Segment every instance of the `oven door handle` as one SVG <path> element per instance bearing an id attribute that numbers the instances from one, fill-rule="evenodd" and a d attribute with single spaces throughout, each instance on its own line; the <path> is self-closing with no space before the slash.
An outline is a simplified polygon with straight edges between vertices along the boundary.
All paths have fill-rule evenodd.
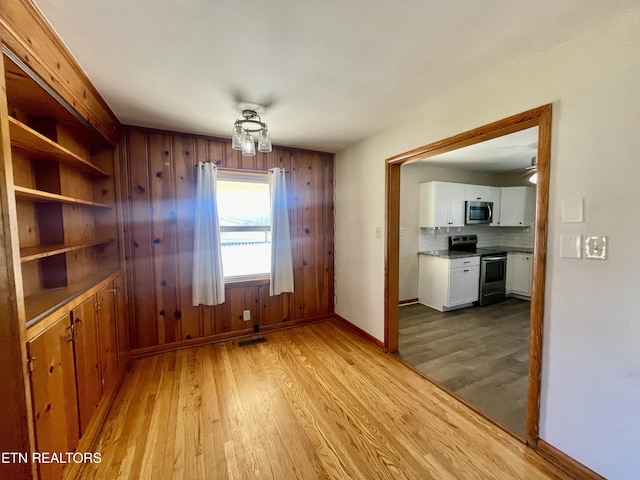
<path id="1" fill-rule="evenodd" d="M 482 261 L 486 262 L 487 261 L 499 261 L 506 260 L 506 256 L 496 256 L 492 257 L 482 257 Z"/>

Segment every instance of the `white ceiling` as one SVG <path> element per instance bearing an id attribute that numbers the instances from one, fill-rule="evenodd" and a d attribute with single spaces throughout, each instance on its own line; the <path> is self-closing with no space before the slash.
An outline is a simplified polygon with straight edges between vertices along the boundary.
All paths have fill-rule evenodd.
<path id="1" fill-rule="evenodd" d="M 234 119 L 240 118 L 239 100 L 268 104 L 261 118 L 268 123 L 275 144 L 335 152 L 410 115 L 417 106 L 471 75 L 513 57 L 539 51 L 571 37 L 610 16 L 636 5 L 639 0 L 346 0 L 280 0 L 260 1 L 200 0 L 34 0 L 121 121 L 128 124 L 225 137 L 229 137 Z"/>
<path id="2" fill-rule="evenodd" d="M 446 168 L 492 174 L 519 171 L 532 167 L 532 158 L 537 157 L 538 137 L 538 126 L 499 137 L 421 160 L 416 163 Z"/>

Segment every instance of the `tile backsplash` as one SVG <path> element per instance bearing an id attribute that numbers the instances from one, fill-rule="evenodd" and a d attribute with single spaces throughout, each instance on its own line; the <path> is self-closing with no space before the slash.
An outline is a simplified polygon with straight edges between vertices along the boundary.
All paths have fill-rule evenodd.
<path id="1" fill-rule="evenodd" d="M 486 225 L 480 226 L 451 227 L 433 228 L 420 228 L 420 251 L 440 250 L 444 250 L 448 248 L 448 237 L 454 235 L 467 235 L 474 234 L 478 236 L 478 247 L 499 246 L 504 246 L 528 248 L 532 248 L 534 239 L 534 231 L 533 227 L 493 227 Z"/>

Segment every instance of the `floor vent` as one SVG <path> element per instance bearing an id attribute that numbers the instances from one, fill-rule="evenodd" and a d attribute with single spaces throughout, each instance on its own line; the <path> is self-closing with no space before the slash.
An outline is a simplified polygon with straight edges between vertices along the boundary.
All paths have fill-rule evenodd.
<path id="1" fill-rule="evenodd" d="M 252 345 L 266 342 L 266 338 L 262 337 L 259 337 L 251 339 L 242 341 L 241 340 L 238 344 L 240 347 Z"/>

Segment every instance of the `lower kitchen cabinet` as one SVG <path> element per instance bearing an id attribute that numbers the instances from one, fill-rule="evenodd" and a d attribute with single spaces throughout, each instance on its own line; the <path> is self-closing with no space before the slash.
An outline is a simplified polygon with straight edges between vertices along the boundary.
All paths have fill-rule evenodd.
<path id="1" fill-rule="evenodd" d="M 117 378 L 118 370 L 117 334 L 116 315 L 116 293 L 117 291 L 113 285 L 107 285 L 98 291 L 96 295 L 96 314 L 99 332 L 100 344 L 100 355 L 102 379 L 102 383 L 101 387 L 104 393 L 108 391 L 113 387 Z"/>
<path id="2" fill-rule="evenodd" d="M 522 253 L 509 253 L 507 259 L 506 294 L 510 294 L 530 298 L 531 294 L 532 272 L 532 254 Z"/>
<path id="3" fill-rule="evenodd" d="M 479 263 L 480 257 L 476 256 L 451 259 L 426 255 L 419 255 L 419 302 L 430 307 L 440 311 L 446 311 L 469 306 L 478 300 L 480 267 Z"/>
<path id="4" fill-rule="evenodd" d="M 72 305 L 62 308 L 44 320 L 46 327 L 35 326 L 39 330 L 27 342 L 34 423 L 36 452 L 72 452 L 77 448 L 107 393 L 112 392 L 128 358 L 129 349 L 123 279 L 120 275 L 92 288 Z M 64 463 L 40 463 L 38 467 L 40 480 L 58 480 L 62 478 Z"/>
<path id="5" fill-rule="evenodd" d="M 80 434 L 83 434 L 97 408 L 102 395 L 102 382 L 98 330 L 98 322 L 96 316 L 97 303 L 94 296 L 85 301 L 71 312 L 73 328 L 75 337 L 75 349 L 78 407 L 79 405 Z"/>
<path id="6" fill-rule="evenodd" d="M 69 317 L 65 315 L 43 332 L 27 343 L 27 352 L 29 359 L 29 364 L 36 448 L 38 452 L 69 452 L 75 449 L 79 440 L 79 423 L 77 397 L 74 393 L 76 389 L 76 373 L 74 359 L 73 332 Z M 40 480 L 56 480 L 62 477 L 63 463 L 38 463 Z"/>

